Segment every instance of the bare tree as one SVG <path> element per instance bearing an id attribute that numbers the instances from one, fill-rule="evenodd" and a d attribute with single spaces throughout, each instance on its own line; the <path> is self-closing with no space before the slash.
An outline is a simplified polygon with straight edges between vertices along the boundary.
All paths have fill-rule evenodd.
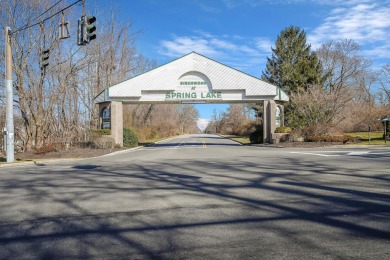
<path id="1" fill-rule="evenodd" d="M 57 28 L 58 21 L 50 20 L 40 26 L 14 33 L 11 38 L 13 50 L 13 70 L 15 77 L 14 85 L 16 97 L 15 99 L 17 110 L 23 119 L 23 128 L 16 127 L 16 134 L 24 140 L 25 148 L 29 149 L 34 146 L 38 147 L 43 145 L 45 138 L 45 131 L 48 125 L 50 112 L 54 104 L 58 101 L 61 94 L 64 90 L 64 86 L 53 81 L 50 76 L 52 67 L 43 68 L 39 66 L 39 56 L 43 49 L 49 49 L 51 53 L 59 46 L 56 31 L 51 28 Z M 13 28 L 23 28 L 22 26 L 32 21 L 51 5 L 50 1 L 8 1 L 3 3 L 5 12 L 1 17 L 1 25 L 9 24 Z"/>
<path id="2" fill-rule="evenodd" d="M 313 124 L 316 120 L 320 123 L 332 123 L 337 125 L 348 131 L 364 128 L 373 123 L 372 120 L 376 114 L 375 95 L 373 94 L 372 87 L 377 81 L 377 75 L 370 70 L 372 62 L 362 56 L 359 51 L 359 45 L 351 40 L 344 40 L 342 41 L 331 41 L 322 45 L 317 54 L 323 66 L 326 80 L 323 86 L 325 90 L 320 90 L 318 86 L 308 93 L 292 97 L 293 104 L 294 103 L 298 113 L 311 114 L 311 116 L 303 117 L 308 119 L 306 124 Z M 304 112 L 298 105 L 303 106 L 307 107 L 308 111 Z M 324 111 L 313 111 L 314 107 Z M 329 104 L 323 104 L 324 99 Z M 304 100 L 309 103 L 305 106 Z M 308 100 L 311 96 L 312 100 Z"/>
<path id="3" fill-rule="evenodd" d="M 160 138 L 186 133 L 197 133 L 200 131 L 197 127 L 198 112 L 193 105 L 169 104 L 165 104 L 153 105 L 144 104 L 140 105 L 125 105 L 124 110 L 124 127 L 133 129 L 139 134 L 141 142 L 149 139 Z"/>
<path id="4" fill-rule="evenodd" d="M 379 80 L 382 87 L 382 90 L 385 97 L 384 99 L 388 106 L 389 105 L 390 107 L 390 64 L 386 64 L 382 69 L 380 73 Z"/>
<path id="5" fill-rule="evenodd" d="M 99 18 L 101 22 L 98 31 L 98 39 L 85 46 L 76 46 L 76 37 L 72 37 L 70 41 L 59 41 L 57 29 L 61 17 L 55 16 L 43 23 L 43 19 L 55 13 L 66 5 L 66 1 L 60 2 L 52 0 L 5 0 L 0 3 L 1 12 L 0 17 L 0 27 L 9 26 L 22 29 L 12 35 L 15 105 L 16 122 L 21 125 L 16 125 L 17 142 L 22 149 L 28 150 L 42 146 L 48 143 L 59 142 L 76 143 L 87 139 L 91 129 L 95 128 L 98 116 L 97 109 L 93 102 L 94 97 L 104 89 L 114 84 L 155 66 L 155 62 L 151 61 L 138 53 L 135 44 L 137 32 L 132 29 L 131 23 L 119 24 L 114 15 L 107 13 L 102 14 Z M 40 53 L 44 49 L 50 49 L 50 55 L 49 67 L 43 68 L 39 66 Z M 31 25 L 41 20 L 41 24 L 27 29 L 26 25 Z M 70 11 L 66 13 L 74 20 L 78 20 L 74 14 Z M 2 47 L 0 62 L 5 62 Z M 0 68 L 0 74 L 4 76 L 4 71 Z M 76 31 L 75 25 L 71 30 Z"/>
<path id="6" fill-rule="evenodd" d="M 181 104 L 183 105 L 179 105 L 179 121 L 180 127 L 182 134 L 186 133 L 190 133 L 199 132 L 198 128 L 196 124 L 199 117 L 199 113 L 198 111 L 193 105 L 189 104 Z"/>
<path id="7" fill-rule="evenodd" d="M 257 121 L 255 117 L 252 112 L 253 104 L 231 104 L 229 107 L 227 112 L 217 115 L 217 117 L 213 117 L 206 131 L 213 132 L 213 128 L 216 128 L 216 131 L 223 134 L 246 135 L 253 131 Z"/>
<path id="8" fill-rule="evenodd" d="M 294 93 L 290 96 L 292 105 L 295 111 L 301 118 L 305 118 L 306 125 L 310 126 L 318 124 L 329 124 L 333 122 L 336 115 L 342 111 L 348 104 L 350 100 L 349 95 L 347 89 L 340 89 L 339 92 L 330 92 L 326 89 L 325 89 L 320 85 L 315 85 L 308 88 L 308 91 L 300 93 Z"/>
<path id="9" fill-rule="evenodd" d="M 362 57 L 359 53 L 359 45 L 351 40 L 344 40 L 342 41 L 330 41 L 322 45 L 316 52 L 322 64 L 326 78 L 324 85 L 330 92 L 337 92 L 344 88 L 350 88 L 359 85 L 359 74 L 366 72 L 372 63 L 371 61 Z"/>

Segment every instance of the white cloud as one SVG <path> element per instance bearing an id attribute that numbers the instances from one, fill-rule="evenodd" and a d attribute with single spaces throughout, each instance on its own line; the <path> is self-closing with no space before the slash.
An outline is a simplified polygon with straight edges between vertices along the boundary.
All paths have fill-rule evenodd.
<path id="1" fill-rule="evenodd" d="M 238 46 L 230 42 L 223 40 L 215 38 L 214 38 L 210 40 L 210 44 L 215 47 L 218 48 L 228 50 L 234 51 L 232 50 L 237 50 Z"/>
<path id="2" fill-rule="evenodd" d="M 177 57 L 182 56 L 191 52 L 195 51 L 207 56 L 214 56 L 219 52 L 212 46 L 210 46 L 210 42 L 206 39 L 195 37 L 185 37 L 174 37 L 174 40 L 170 41 L 166 40 L 161 42 L 160 54 L 167 56 L 176 58 Z"/>
<path id="3" fill-rule="evenodd" d="M 239 5 L 240 3 L 239 1 L 231 0 L 223 0 L 223 1 L 225 5 L 228 9 L 231 9 Z"/>
<path id="4" fill-rule="evenodd" d="M 273 44 L 270 39 L 266 38 L 263 38 L 261 37 L 256 39 L 256 44 L 257 48 L 264 51 L 265 52 L 270 52 L 271 50 L 271 46 L 272 48 Z"/>
<path id="5" fill-rule="evenodd" d="M 197 124 L 198 128 L 202 130 L 203 131 L 205 130 L 210 121 L 209 119 L 199 118 L 197 122 Z"/>
<path id="6" fill-rule="evenodd" d="M 219 13 L 220 11 L 220 9 L 206 4 L 200 2 L 196 2 L 203 11 L 210 13 Z"/>
<path id="7" fill-rule="evenodd" d="M 352 0 L 345 3 L 337 7 L 331 11 L 329 16 L 325 19 L 323 23 L 312 31 L 308 36 L 308 40 L 314 48 L 318 48 L 322 44 L 330 40 L 338 40 L 351 39 L 356 42 L 368 53 L 376 56 L 372 58 L 384 56 L 383 52 L 390 53 L 389 45 L 387 44 L 388 36 L 390 33 L 390 8 L 388 5 L 376 3 L 371 3 L 374 1 Z"/>
<path id="8" fill-rule="evenodd" d="M 225 64 L 248 73 L 253 67 L 257 67 L 255 76 L 259 76 L 261 68 L 266 61 L 266 56 L 271 55 L 271 48 L 272 44 L 270 39 L 266 38 L 253 38 L 249 39 L 239 35 L 215 35 L 202 31 L 195 31 L 193 36 L 173 36 L 171 40 L 165 40 L 160 42 L 159 53 L 164 56 L 175 58 L 185 55 L 193 51 L 225 63 Z"/>
<path id="9" fill-rule="evenodd" d="M 369 48 L 371 47 L 369 47 L 363 50 L 362 53 L 367 57 L 375 57 L 381 59 L 390 59 L 390 43 L 385 43 L 379 46 Z"/>
<path id="10" fill-rule="evenodd" d="M 253 7 L 267 5 L 287 5 L 308 4 L 328 5 L 330 6 L 349 5 L 353 5 L 365 3 L 369 3 L 376 2 L 373 0 L 332 0 L 328 1 L 320 0 L 223 0 L 224 5 L 225 3 L 226 8 L 231 9 L 240 6 L 244 5 L 248 5 Z"/>

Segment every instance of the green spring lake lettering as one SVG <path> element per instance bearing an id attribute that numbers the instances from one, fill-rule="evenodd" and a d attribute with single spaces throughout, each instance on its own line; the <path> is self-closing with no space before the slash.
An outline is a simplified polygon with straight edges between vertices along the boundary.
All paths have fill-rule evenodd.
<path id="1" fill-rule="evenodd" d="M 204 99 L 221 99 L 222 97 L 221 92 L 202 92 L 198 93 L 194 92 L 170 92 L 166 93 L 166 99 L 195 99 L 199 98 Z"/>

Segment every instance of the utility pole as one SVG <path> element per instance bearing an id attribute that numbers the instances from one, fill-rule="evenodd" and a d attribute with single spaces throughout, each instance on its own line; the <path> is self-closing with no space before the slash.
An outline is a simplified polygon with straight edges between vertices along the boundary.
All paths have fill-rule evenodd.
<path id="1" fill-rule="evenodd" d="M 5 75 L 6 95 L 6 158 L 8 163 L 14 162 L 14 129 L 13 106 L 13 93 L 12 70 L 12 57 L 11 36 L 11 32 L 10 27 L 6 27 L 5 34 L 5 65 L 6 71 Z"/>

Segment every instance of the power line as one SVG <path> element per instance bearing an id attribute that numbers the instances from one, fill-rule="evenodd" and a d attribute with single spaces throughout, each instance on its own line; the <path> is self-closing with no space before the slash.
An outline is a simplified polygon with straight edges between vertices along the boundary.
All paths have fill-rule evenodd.
<path id="1" fill-rule="evenodd" d="M 62 9 L 56 13 L 44 19 L 43 20 L 33 24 L 27 26 L 23 26 L 20 28 L 11 33 L 12 34 L 10 35 L 15 34 L 21 31 L 26 30 L 32 27 L 40 24 L 45 22 L 46 21 L 59 14 L 80 2 L 84 1 L 83 0 L 79 0 Z M 46 13 L 56 5 L 63 0 L 61 0 L 47 10 L 36 18 L 35 19 L 39 18 L 40 17 Z"/>
<path id="2" fill-rule="evenodd" d="M 48 9 L 40 15 L 37 17 L 32 20 L 35 20 L 39 18 L 48 12 L 57 5 L 64 0 L 59 0 L 58 2 L 53 5 Z"/>

